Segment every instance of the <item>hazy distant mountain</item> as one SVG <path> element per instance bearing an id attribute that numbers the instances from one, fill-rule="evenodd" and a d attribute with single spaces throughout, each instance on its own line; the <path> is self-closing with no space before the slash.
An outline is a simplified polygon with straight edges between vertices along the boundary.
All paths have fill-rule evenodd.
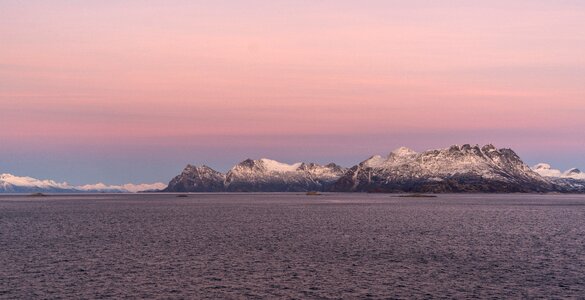
<path id="1" fill-rule="evenodd" d="M 159 182 L 160 183 L 144 184 L 130 184 L 132 183 L 121 185 L 108 185 L 101 183 L 90 185 L 76 186 L 75 189 L 86 192 L 102 192 L 123 193 L 127 193 L 148 192 L 159 191 L 167 187 L 167 185 Z"/>
<path id="2" fill-rule="evenodd" d="M 114 193 L 143 192 L 141 191 L 157 191 L 165 188 L 167 185 L 163 183 L 145 184 L 106 185 L 102 183 L 92 185 L 72 186 L 65 182 L 61 183 L 50 180 L 41 180 L 30 177 L 21 177 L 10 174 L 0 174 L 0 193 L 34 193 L 38 192 L 49 193 L 99 193 L 103 192 Z"/>
<path id="3" fill-rule="evenodd" d="M 564 172 L 557 169 L 553 169 L 549 164 L 544 163 L 540 163 L 532 167 L 535 172 L 546 178 L 557 186 L 559 190 L 567 192 L 585 192 L 585 174 L 576 168 L 572 168 Z"/>
<path id="4" fill-rule="evenodd" d="M 445 149 L 431 150 L 420 153 L 401 147 L 384 157 L 376 155 L 348 169 L 335 164 L 321 165 L 310 163 L 287 164 L 265 158 L 257 160 L 247 159 L 238 164 L 224 174 L 205 166 L 197 167 L 189 165 L 181 174 L 173 179 L 164 191 L 171 192 L 287 192 L 312 191 L 356 192 L 580 192 L 574 186 L 540 174 L 526 165 L 512 149 L 498 149 L 492 145 L 475 146 L 467 145 L 453 146 Z M 566 172 L 567 176 L 581 176 L 577 169 Z"/>
<path id="5" fill-rule="evenodd" d="M 41 180 L 30 177 L 20 177 L 9 174 L 0 174 L 0 193 L 32 193 L 36 192 L 59 193 L 67 193 L 78 192 L 66 183 L 59 183 L 52 180 Z"/>
<path id="6" fill-rule="evenodd" d="M 552 168 L 549 164 L 544 163 L 540 163 L 532 167 L 534 171 L 544 177 L 561 178 L 568 178 L 581 180 L 585 180 L 585 173 L 581 172 L 578 168 L 572 168 L 564 172 L 560 170 Z"/>

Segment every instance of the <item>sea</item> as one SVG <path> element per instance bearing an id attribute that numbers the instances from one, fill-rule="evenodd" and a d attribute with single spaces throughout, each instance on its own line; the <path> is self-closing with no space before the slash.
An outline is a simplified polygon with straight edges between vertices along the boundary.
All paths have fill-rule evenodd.
<path id="1" fill-rule="evenodd" d="M 585 298 L 585 195 L 495 194 L 441 194 L 436 197 L 402 197 L 392 194 L 335 194 L 307 195 L 303 193 L 219 194 L 156 194 L 135 194 L 50 195 L 46 197 L 11 195 L 0 196 L 0 299 L 352 299 L 548 299 Z"/>

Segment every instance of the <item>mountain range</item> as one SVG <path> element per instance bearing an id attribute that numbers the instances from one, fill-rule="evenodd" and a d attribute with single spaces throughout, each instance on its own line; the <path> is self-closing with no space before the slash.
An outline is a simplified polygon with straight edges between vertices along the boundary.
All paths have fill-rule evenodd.
<path id="1" fill-rule="evenodd" d="M 89 185 L 73 186 L 67 183 L 4 174 L 0 174 L 0 193 L 92 193 L 165 192 L 306 192 L 310 191 L 329 192 L 457 193 L 464 192 L 473 193 L 546 192 L 585 193 L 585 174 L 575 168 L 562 172 L 545 163 L 537 164 L 530 169 L 513 150 L 505 148 L 499 149 L 492 145 L 472 146 L 467 144 L 461 146 L 455 145 L 444 149 L 430 150 L 419 153 L 404 147 L 395 150 L 385 156 L 375 155 L 349 168 L 332 163 L 322 165 L 315 163 L 302 163 L 288 164 L 265 158 L 255 160 L 247 159 L 237 164 L 224 174 L 204 165 L 187 165 L 182 172 L 171 180 L 168 185 L 163 183 L 143 184 L 108 185 L 101 183 Z"/>
<path id="2" fill-rule="evenodd" d="M 585 174 L 576 168 L 572 168 L 568 170 L 563 172 L 557 169 L 553 169 L 549 164 L 541 163 L 533 166 L 533 170 L 537 173 L 553 183 L 554 184 L 560 188 L 558 189 L 570 192 L 574 192 L 585 193 Z"/>
<path id="3" fill-rule="evenodd" d="M 346 169 L 335 164 L 321 165 L 313 163 L 298 163 L 291 165 L 268 159 L 253 160 L 247 159 L 233 167 L 230 171 L 224 174 L 214 170 L 207 166 L 198 166 L 188 165 L 181 174 L 171 180 L 164 192 L 296 192 L 312 190 L 329 190 L 339 177 L 343 175 Z"/>
<path id="4" fill-rule="evenodd" d="M 172 179 L 163 192 L 299 192 L 310 191 L 333 192 L 420 192 L 428 193 L 493 192 L 505 193 L 512 192 L 585 192 L 585 176 L 579 170 L 574 169 L 562 176 L 551 173 L 549 165 L 547 173 L 543 171 L 546 164 L 539 164 L 533 169 L 526 165 L 513 150 L 505 148 L 499 149 L 491 145 L 482 146 L 465 144 L 461 146 L 455 145 L 444 149 L 430 150 L 419 153 L 404 147 L 398 149 L 385 156 L 375 155 L 350 168 L 345 168 L 333 163 L 322 165 L 314 163 L 303 163 L 287 164 L 265 158 L 256 160 L 247 159 L 236 165 L 224 174 L 204 165 L 200 166 L 188 165 L 179 175 Z"/>
<path id="5" fill-rule="evenodd" d="M 106 184 L 100 183 L 91 185 L 73 186 L 65 182 L 61 183 L 53 180 L 41 180 L 30 177 L 21 177 L 10 174 L 0 174 L 0 193 L 35 193 L 39 192 L 46 193 L 130 193 L 139 192 L 160 190 L 166 187 L 168 185 L 162 183 L 144 184 L 104 185 Z"/>

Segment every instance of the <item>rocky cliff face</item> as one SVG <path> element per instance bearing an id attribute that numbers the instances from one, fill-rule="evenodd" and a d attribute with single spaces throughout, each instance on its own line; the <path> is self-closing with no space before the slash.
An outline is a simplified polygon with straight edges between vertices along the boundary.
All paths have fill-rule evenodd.
<path id="1" fill-rule="evenodd" d="M 177 176 L 171 180 L 167 188 L 162 191 L 165 192 L 224 192 L 224 185 L 225 175 L 210 168 L 204 165 L 200 166 L 187 165 L 180 175 Z"/>
<path id="2" fill-rule="evenodd" d="M 397 149 L 386 157 L 374 156 L 351 168 L 334 186 L 333 191 L 356 192 L 543 192 L 553 190 L 553 185 L 525 165 L 515 152 L 509 149 L 498 149 L 491 145 L 481 147 L 477 146 L 463 145 L 437 150 L 431 150 L 420 153 L 404 148 Z"/>

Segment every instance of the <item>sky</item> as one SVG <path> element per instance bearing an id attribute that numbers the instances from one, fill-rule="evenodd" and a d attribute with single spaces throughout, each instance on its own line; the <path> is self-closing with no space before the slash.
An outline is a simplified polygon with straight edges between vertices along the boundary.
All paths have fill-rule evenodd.
<path id="1" fill-rule="evenodd" d="M 326 0 L 222 1 L 107 1 L 24 1 L 0 0 L 0 172 L 79 184 L 101 182 L 109 184 L 168 181 L 188 163 L 205 164 L 223 172 L 246 158 L 267 157 L 285 162 L 310 161 L 351 166 L 375 154 L 386 154 L 402 145 L 420 151 L 458 144 L 488 144 L 513 149 L 530 165 L 545 161 L 558 168 L 585 167 L 585 0 L 533 1 L 515 0 L 471 1 L 394 0 L 366 1 Z"/>

